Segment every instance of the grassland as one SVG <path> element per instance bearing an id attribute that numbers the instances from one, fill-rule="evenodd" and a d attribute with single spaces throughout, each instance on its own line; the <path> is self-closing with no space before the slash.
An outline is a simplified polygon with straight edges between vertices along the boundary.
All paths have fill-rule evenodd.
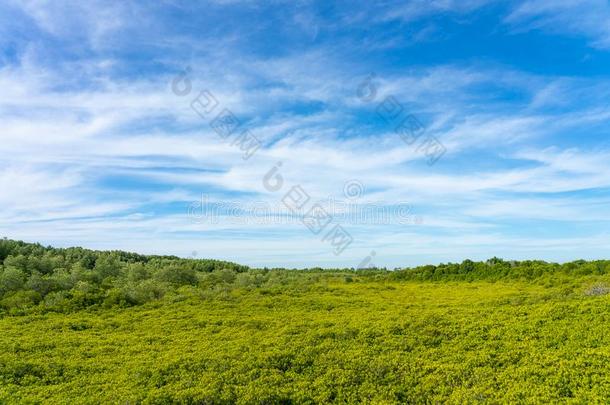
<path id="1" fill-rule="evenodd" d="M 185 286 L 143 305 L 106 308 L 102 305 L 62 313 L 41 311 L 7 314 L 0 319 L 0 401 L 4 403 L 340 403 L 607 403 L 610 395 L 610 296 L 591 290 L 591 285 L 608 282 L 608 275 L 569 276 L 543 281 L 510 280 L 488 281 L 405 281 L 390 277 L 350 275 L 335 273 L 305 273 L 292 280 L 252 287 L 216 284 L 213 288 Z"/>

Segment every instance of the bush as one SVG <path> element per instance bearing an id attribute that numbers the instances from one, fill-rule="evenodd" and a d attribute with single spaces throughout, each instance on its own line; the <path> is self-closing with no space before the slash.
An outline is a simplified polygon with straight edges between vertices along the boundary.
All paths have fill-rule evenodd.
<path id="1" fill-rule="evenodd" d="M 103 302 L 103 307 L 110 308 L 116 306 L 120 307 L 124 307 L 132 305 L 136 303 L 135 301 L 131 300 L 128 294 L 122 290 L 118 288 L 113 288 L 105 292 L 107 293 Z"/>
<path id="2" fill-rule="evenodd" d="M 25 284 L 25 287 L 30 290 L 34 291 L 38 293 L 43 297 L 47 295 L 51 291 L 58 289 L 56 281 L 52 278 L 46 275 L 42 275 L 38 272 L 34 272 L 29 278 Z"/>
<path id="3" fill-rule="evenodd" d="M 153 300 L 161 299 L 170 287 L 166 284 L 152 279 L 148 279 L 138 283 L 126 286 L 126 294 L 129 301 L 139 305 Z"/>
<path id="4" fill-rule="evenodd" d="M 155 275 L 155 279 L 164 282 L 170 283 L 178 286 L 185 285 L 196 285 L 198 280 L 196 273 L 194 269 L 186 268 L 182 268 L 175 266 L 170 266 L 158 270 Z"/>
<path id="5" fill-rule="evenodd" d="M 28 308 L 34 306 L 40 302 L 41 298 L 40 294 L 34 291 L 18 291 L 4 298 L 0 303 L 3 308 L 10 310 L 23 310 Z"/>
<path id="6" fill-rule="evenodd" d="M 49 309 L 60 312 L 65 312 L 70 310 L 73 306 L 69 298 L 68 292 L 64 291 L 50 292 L 48 295 L 44 297 L 44 306 Z"/>
<path id="7" fill-rule="evenodd" d="M 201 287 L 206 288 L 213 287 L 220 284 L 221 285 L 233 284 L 236 280 L 237 276 L 236 272 L 230 269 L 222 269 L 222 270 L 206 274 L 202 276 L 199 283 Z M 242 278 L 242 283 L 244 280 Z"/>
<path id="8" fill-rule="evenodd" d="M 99 274 L 102 279 L 109 277 L 113 277 L 119 274 L 121 269 L 121 265 L 116 255 L 111 254 L 109 255 L 103 255 L 97 258 L 95 264 L 94 271 Z"/>
<path id="9" fill-rule="evenodd" d="M 585 290 L 584 294 L 588 296 L 596 296 L 605 295 L 609 293 L 610 293 L 610 289 L 606 284 L 600 283 L 598 283 L 591 286 Z"/>

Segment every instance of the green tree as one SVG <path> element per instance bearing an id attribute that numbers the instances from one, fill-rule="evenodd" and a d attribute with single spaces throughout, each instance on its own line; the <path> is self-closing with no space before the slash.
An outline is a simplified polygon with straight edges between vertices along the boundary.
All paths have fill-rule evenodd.
<path id="1" fill-rule="evenodd" d="M 13 267 L 5 267 L 0 276 L 0 293 L 3 295 L 8 292 L 20 290 L 24 285 L 26 280 L 26 276 L 23 270 Z"/>

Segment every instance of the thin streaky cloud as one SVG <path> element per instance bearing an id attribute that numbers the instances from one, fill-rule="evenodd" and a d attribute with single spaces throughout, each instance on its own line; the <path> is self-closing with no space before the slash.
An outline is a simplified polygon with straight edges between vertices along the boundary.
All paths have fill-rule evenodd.
<path id="1" fill-rule="evenodd" d="M 218 1 L 200 5 L 172 0 L 153 4 L 92 2 L 86 6 L 66 1 L 11 1 L 1 6 L 0 106 L 0 235 L 63 246 L 74 245 L 188 255 L 195 249 L 202 256 L 229 259 L 260 266 L 356 266 L 372 249 L 378 253 L 374 263 L 388 267 L 495 256 L 560 260 L 603 257 L 610 200 L 609 78 L 608 27 L 609 6 L 603 1 L 572 1 L 464 1 L 357 3 L 288 2 Z M 217 205 L 265 203 L 276 207 L 289 187 L 300 184 L 315 202 L 344 198 L 344 184 L 355 179 L 367 190 L 355 204 L 378 203 L 379 213 L 402 203 L 409 203 L 421 223 L 397 224 L 350 223 L 348 215 L 337 217 L 354 237 L 353 247 L 338 259 L 300 223 L 236 221 L 225 213 L 213 224 L 196 224 L 188 215 L 189 206 L 205 195 Z M 209 120 L 194 113 L 190 103 L 202 89 L 210 91 L 219 102 L 218 110 L 228 108 L 263 144 L 251 159 L 243 160 L 241 151 L 214 133 Z M 379 104 L 388 97 L 395 97 L 406 115 L 412 113 L 447 150 L 441 159 L 430 167 L 417 148 L 405 143 L 396 132 L 398 121 L 388 122 L 379 116 Z M 279 161 L 286 188 L 270 193 L 261 180 Z M 189 66 L 192 92 L 183 98 L 172 93 L 171 81 Z M 368 102 L 358 95 L 358 86 L 372 73 L 376 96 Z"/>

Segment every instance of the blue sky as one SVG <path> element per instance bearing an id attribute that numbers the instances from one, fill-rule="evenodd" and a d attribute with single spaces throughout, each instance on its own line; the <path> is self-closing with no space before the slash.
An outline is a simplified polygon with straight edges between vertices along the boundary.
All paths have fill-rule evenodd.
<path id="1" fill-rule="evenodd" d="M 500 256 L 509 259 L 536 258 L 557 261 L 608 257 L 610 242 L 610 107 L 610 2 L 598 0 L 550 1 L 443 0 L 362 2 L 217 0 L 205 2 L 175 1 L 7 1 L 0 8 L 0 235 L 58 246 L 72 246 L 227 259 L 255 266 L 357 266 L 374 251 L 373 265 L 395 267 Z M 248 160 L 233 142 L 237 133 L 224 140 L 209 124 L 221 110 L 228 109 L 261 145 Z M 301 222 L 302 214 L 318 202 L 332 222 L 316 235 Z M 415 117 L 425 131 L 415 144 L 407 145 L 395 128 L 405 116 Z M 305 211 L 292 214 L 282 198 L 296 184 L 310 196 Z M 212 95 L 219 106 L 207 116 L 199 116 L 190 105 L 203 90 Z M 353 240 L 338 256 L 325 234 L 338 224 Z M 283 189 L 271 192 L 262 179 L 280 161 Z M 379 108 L 392 99 L 403 109 L 398 121 L 382 119 Z M 420 140 L 437 140 L 445 153 L 432 165 Z M 189 83 L 187 94 L 177 95 L 171 84 L 183 86 Z M 364 82 L 372 85 L 372 97 L 361 97 Z"/>

